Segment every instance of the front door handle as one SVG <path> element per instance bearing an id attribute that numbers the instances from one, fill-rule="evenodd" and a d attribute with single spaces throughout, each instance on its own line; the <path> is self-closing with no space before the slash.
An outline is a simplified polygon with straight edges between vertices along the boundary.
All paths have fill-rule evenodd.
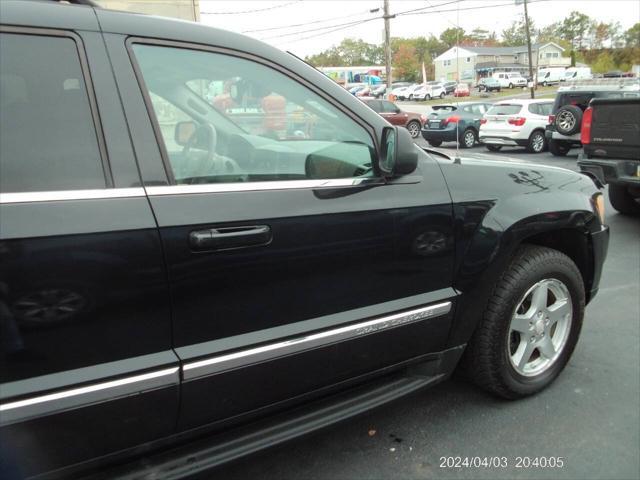
<path id="1" fill-rule="evenodd" d="M 250 226 L 228 227 L 215 228 L 193 231 L 189 234 L 189 244 L 193 250 L 220 250 L 242 248 L 269 244 L 272 239 L 271 227 L 264 225 L 257 226 Z"/>

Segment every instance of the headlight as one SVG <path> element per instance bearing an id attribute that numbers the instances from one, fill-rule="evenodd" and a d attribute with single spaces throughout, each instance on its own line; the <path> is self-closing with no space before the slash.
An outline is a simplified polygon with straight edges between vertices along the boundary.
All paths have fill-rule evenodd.
<path id="1" fill-rule="evenodd" d="M 605 208 L 604 197 L 602 193 L 598 192 L 598 193 L 594 194 L 592 198 L 592 202 L 594 211 L 598 216 L 602 225 L 605 223 Z"/>

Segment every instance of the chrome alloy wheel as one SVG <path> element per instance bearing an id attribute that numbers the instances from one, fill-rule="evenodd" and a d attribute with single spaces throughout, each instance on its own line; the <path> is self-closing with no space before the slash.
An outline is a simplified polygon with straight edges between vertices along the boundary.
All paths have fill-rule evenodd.
<path id="1" fill-rule="evenodd" d="M 532 143 L 531 147 L 533 151 L 537 153 L 541 152 L 544 148 L 544 140 L 545 142 L 544 135 L 541 133 L 535 133 L 532 139 Z"/>
<path id="2" fill-rule="evenodd" d="M 464 143 L 467 148 L 470 148 L 474 146 L 475 140 L 475 136 L 473 132 L 474 131 L 469 130 L 464 134 L 463 141 Z"/>
<path id="3" fill-rule="evenodd" d="M 570 333 L 573 314 L 572 300 L 568 289 L 564 283 L 556 279 L 545 279 L 538 282 L 529 289 L 518 303 L 511 320 L 507 340 L 507 353 L 511 364 L 518 374 L 530 377 L 538 375 L 548 370 L 560 356 L 567 342 Z"/>
<path id="4" fill-rule="evenodd" d="M 561 111 L 556 120 L 558 127 L 567 132 L 573 128 L 576 123 L 576 118 L 571 112 L 567 111 Z"/>
<path id="5" fill-rule="evenodd" d="M 410 122 L 407 126 L 407 130 L 408 130 L 412 138 L 417 138 L 420 132 L 420 125 L 416 122 Z"/>

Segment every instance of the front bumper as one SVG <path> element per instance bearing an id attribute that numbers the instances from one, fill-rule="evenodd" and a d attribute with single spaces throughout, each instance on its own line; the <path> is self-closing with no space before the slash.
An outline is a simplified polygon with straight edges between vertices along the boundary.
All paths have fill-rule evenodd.
<path id="1" fill-rule="evenodd" d="M 595 176 L 603 185 L 609 183 L 640 187 L 640 162 L 635 160 L 596 159 L 591 159 L 580 155 L 577 162 L 582 172 Z"/>
<path id="2" fill-rule="evenodd" d="M 606 258 L 608 249 L 610 233 L 609 226 L 603 225 L 600 231 L 591 233 L 591 242 L 593 253 L 593 281 L 588 295 L 587 302 L 588 302 L 594 298 L 598 291 L 604 262 Z"/>

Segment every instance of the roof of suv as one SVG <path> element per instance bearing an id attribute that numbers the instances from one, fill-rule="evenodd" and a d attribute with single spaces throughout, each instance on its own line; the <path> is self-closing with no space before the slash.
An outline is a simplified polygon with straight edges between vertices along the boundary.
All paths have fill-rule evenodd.
<path id="1" fill-rule="evenodd" d="M 260 41 L 241 34 L 216 28 L 193 22 L 135 13 L 116 11 L 84 5 L 74 5 L 52 1 L 16 0 L 0 0 L 2 9 L 0 23 L 14 27 L 20 27 L 90 31 L 117 34 L 128 36 L 130 41 L 138 39 L 148 42 L 178 42 L 182 45 L 192 44 L 200 48 L 215 45 L 217 49 L 246 56 L 259 61 L 267 62 L 272 68 L 285 69 L 291 76 L 296 76 L 320 90 L 362 118 L 371 118 L 369 108 L 360 102 L 354 102 L 353 95 L 318 70 L 293 55 Z"/>

